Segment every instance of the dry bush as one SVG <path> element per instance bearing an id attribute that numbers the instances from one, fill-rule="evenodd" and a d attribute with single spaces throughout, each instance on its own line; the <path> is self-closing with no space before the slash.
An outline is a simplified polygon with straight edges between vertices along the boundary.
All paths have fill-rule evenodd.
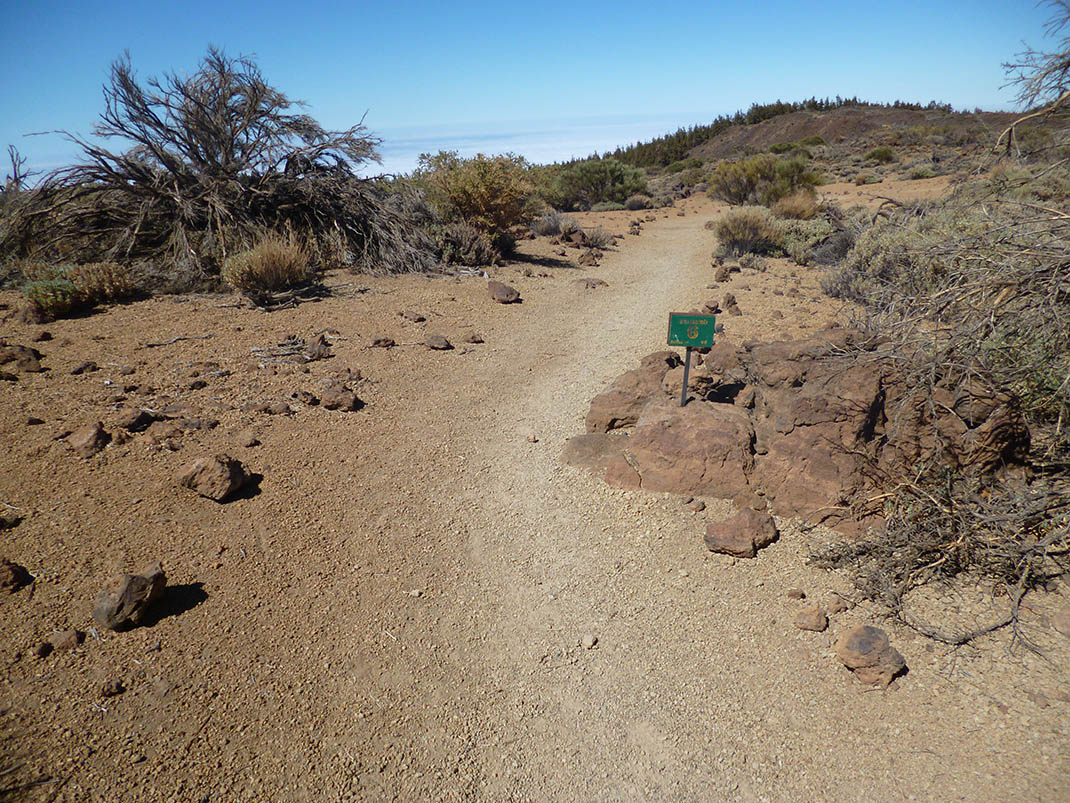
<path id="1" fill-rule="evenodd" d="M 222 278 L 233 288 L 241 292 L 254 293 L 277 291 L 301 285 L 315 276 L 315 272 L 310 267 L 309 255 L 293 234 L 284 235 L 271 231 L 261 238 L 253 248 L 228 257 L 221 272 Z"/>
<path id="2" fill-rule="evenodd" d="M 859 542 L 834 546 L 814 556 L 821 565 L 850 568 L 863 595 L 885 603 L 901 620 L 934 637 L 960 644 L 979 633 L 949 634 L 911 619 L 903 597 L 923 583 L 949 580 L 962 574 L 987 578 L 1012 591 L 1012 600 L 1065 571 L 1070 544 L 1070 289 L 1065 265 L 1070 264 L 1070 217 L 1061 211 L 1070 199 L 1070 169 L 1060 162 L 1034 171 L 1023 167 L 1005 168 L 963 184 L 946 201 L 882 209 L 826 283 L 827 292 L 865 305 L 865 326 L 880 336 L 882 357 L 900 367 L 903 385 L 912 391 L 887 409 L 889 417 L 911 414 L 906 406 L 946 405 L 945 394 L 996 399 L 1021 415 L 1031 432 L 1027 470 L 982 472 L 951 468 L 934 459 L 911 467 L 908 475 L 883 478 L 892 491 L 885 499 L 885 530 Z M 945 436 L 933 423 L 932 440 L 939 444 Z M 1061 192 L 1060 196 L 1040 203 L 1037 196 Z M 1013 610 L 998 625 L 1014 622 Z"/>
<path id="3" fill-rule="evenodd" d="M 814 218 L 820 212 L 820 205 L 817 200 L 816 194 L 811 187 L 796 191 L 778 200 L 772 205 L 771 210 L 776 217 L 784 219 L 807 220 Z"/>
<path id="4" fill-rule="evenodd" d="M 630 211 L 637 211 L 651 208 L 653 200 L 649 195 L 636 194 L 628 197 L 624 203 L 625 208 Z"/>
<path id="5" fill-rule="evenodd" d="M 350 255 L 351 268 L 379 272 L 426 271 L 436 266 L 428 238 L 403 212 L 404 201 L 386 183 L 356 177 L 355 169 L 376 157 L 377 140 L 360 124 L 343 131 L 327 131 L 264 80 L 252 59 L 231 59 L 213 48 L 191 76 L 173 73 L 139 83 L 128 58 L 114 62 L 105 92 L 105 110 L 91 140 L 71 137 L 83 150 L 83 162 L 50 174 L 3 209 L 0 219 L 0 259 L 30 258 L 54 263 L 91 261 L 151 264 L 170 273 L 173 286 L 198 284 L 216 274 L 229 254 L 244 249 L 266 229 L 301 231 L 312 249 Z M 114 151 L 104 145 L 118 140 L 126 149 Z"/>
<path id="6" fill-rule="evenodd" d="M 559 222 L 560 235 L 567 236 L 582 230 L 582 226 L 574 219 L 566 216 L 561 216 Z"/>
<path id="7" fill-rule="evenodd" d="M 777 253 L 781 248 L 782 228 L 767 208 L 756 206 L 745 206 L 737 209 L 730 210 L 717 221 L 715 231 L 720 243 L 720 250 L 727 256 L 739 256 L 746 253 L 763 254 Z"/>
<path id="8" fill-rule="evenodd" d="M 554 236 L 560 233 L 561 229 L 561 215 L 555 210 L 551 210 L 537 217 L 532 223 L 531 228 L 536 235 L 545 236 Z"/>
<path id="9" fill-rule="evenodd" d="M 601 227 L 596 227 L 585 231 L 587 247 L 603 249 L 614 243 L 613 235 Z"/>
<path id="10" fill-rule="evenodd" d="M 430 230 L 436 245 L 436 251 L 442 264 L 475 267 L 494 265 L 500 260 L 500 254 L 486 234 L 463 220 L 434 226 Z"/>
<path id="11" fill-rule="evenodd" d="M 134 279 L 127 267 L 115 262 L 102 262 L 100 263 L 89 263 L 71 266 L 66 275 L 90 304 L 121 301 L 131 298 L 137 291 Z"/>

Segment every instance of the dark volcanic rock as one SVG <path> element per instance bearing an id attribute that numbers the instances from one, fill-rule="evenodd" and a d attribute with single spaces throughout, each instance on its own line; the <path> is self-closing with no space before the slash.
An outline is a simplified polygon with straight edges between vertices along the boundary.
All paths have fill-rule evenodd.
<path id="1" fill-rule="evenodd" d="M 29 584 L 33 579 L 25 567 L 6 559 L 0 559 L 0 591 L 5 591 L 9 593 L 14 593 L 24 586 Z"/>
<path id="2" fill-rule="evenodd" d="M 116 630 L 124 629 L 141 623 L 150 605 L 162 596 L 166 583 L 166 577 L 159 564 L 154 564 L 140 574 L 125 574 L 112 577 L 98 595 L 93 608 L 93 617 L 101 626 Z"/>

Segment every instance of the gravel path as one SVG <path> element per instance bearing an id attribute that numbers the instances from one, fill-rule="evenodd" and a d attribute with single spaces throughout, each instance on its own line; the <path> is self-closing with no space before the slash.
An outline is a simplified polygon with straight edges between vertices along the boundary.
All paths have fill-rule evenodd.
<path id="1" fill-rule="evenodd" d="M 837 615 L 823 635 L 796 630 L 790 588 L 804 589 L 809 603 L 852 591 L 843 578 L 805 566 L 809 544 L 828 535 L 781 522 L 782 539 L 751 562 L 710 554 L 701 543 L 705 522 L 729 514 L 729 504 L 712 498 L 700 514 L 668 495 L 620 492 L 558 461 L 565 439 L 581 432 L 590 398 L 664 342 L 668 312 L 690 310 L 709 294 L 735 293 L 745 315 L 725 319 L 726 337 L 738 342 L 806 334 L 837 312 L 816 290 L 816 274 L 781 261 L 708 291 L 713 236 L 703 225 L 716 210 L 692 199 L 684 216 L 662 213 L 584 274 L 532 244 L 530 261 L 497 272 L 524 293 L 522 305 L 493 305 L 481 279 L 335 278 L 341 296 L 269 315 L 219 305 L 219 298 L 157 299 L 50 326 L 56 338 L 41 344 L 49 370 L 0 387 L 0 500 L 25 512 L 26 521 L 4 534 L 2 556 L 29 566 L 36 586 L 1 599 L 0 774 L 0 790 L 18 786 L 29 800 L 838 800 L 1067 800 L 1070 641 L 1051 626 L 1067 591 L 1030 598 L 1025 631 L 1044 651 L 1034 655 L 1002 631 L 969 648 L 949 649 L 888 626 L 911 671 L 883 692 L 864 688 L 832 656 L 835 633 L 874 617 L 863 605 Z M 115 414 L 109 366 L 136 365 L 129 405 L 181 400 L 221 420 L 217 428 L 187 432 L 173 449 L 136 439 L 81 461 L 56 437 L 64 428 Z M 105 577 L 160 559 L 177 594 L 152 626 L 88 639 L 82 647 L 38 661 L 31 650 L 54 629 L 89 628 L 89 605 Z M 221 506 L 177 488 L 172 478 L 193 456 L 226 450 L 263 475 L 259 492 Z M 348 415 L 294 404 L 290 416 L 245 412 L 245 403 L 314 390 L 345 368 L 360 368 L 365 409 Z M 251 349 L 331 331 L 335 357 L 300 369 L 250 361 Z M 368 348 L 376 335 L 415 345 L 437 331 L 460 347 L 448 352 Z M 967 625 L 987 615 L 966 589 L 948 602 Z M 569 282 L 580 275 L 605 279 L 609 287 L 583 292 Z M 141 343 L 207 333 L 209 337 L 146 350 Z M 122 678 L 127 692 L 102 700 L 101 683 Z M 38 328 L 12 323 L 11 340 L 28 343 Z M 487 344 L 462 347 L 459 334 L 475 326 Z M 73 377 L 68 369 L 90 358 L 101 372 Z M 427 323 L 409 323 L 397 315 L 409 307 L 427 314 Z M 629 214 L 599 220 L 625 231 Z M 264 445 L 239 447 L 250 428 Z M 190 391 L 195 372 L 208 386 Z"/>

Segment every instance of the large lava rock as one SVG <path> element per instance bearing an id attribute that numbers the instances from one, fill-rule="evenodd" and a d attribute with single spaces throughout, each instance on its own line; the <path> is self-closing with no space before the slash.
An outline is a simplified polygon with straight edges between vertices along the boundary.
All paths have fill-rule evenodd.
<path id="1" fill-rule="evenodd" d="M 122 630 L 141 623 L 151 604 L 162 596 L 166 585 L 166 577 L 160 565 L 155 563 L 140 574 L 125 574 L 112 577 L 97 596 L 93 610 L 93 617 L 101 626 L 116 630 Z"/>
<path id="2" fill-rule="evenodd" d="M 895 476 L 926 462 L 969 472 L 1018 471 L 1024 466 L 1029 446 L 1029 431 L 1008 394 L 978 386 L 967 378 L 943 377 L 934 389 L 910 387 L 895 362 L 863 347 L 860 332 L 832 328 L 802 340 L 735 346 L 722 339 L 690 373 L 688 405 L 681 409 L 677 403 L 683 373 L 679 354 L 667 350 L 646 356 L 639 367 L 620 376 L 592 401 L 586 422 L 587 433 L 627 432 L 628 437 L 594 441 L 581 440 L 566 449 L 564 460 L 603 473 L 607 482 L 617 487 L 725 497 L 762 490 L 771 513 L 825 524 L 855 534 L 882 522 L 880 507 L 871 507 L 881 476 Z"/>

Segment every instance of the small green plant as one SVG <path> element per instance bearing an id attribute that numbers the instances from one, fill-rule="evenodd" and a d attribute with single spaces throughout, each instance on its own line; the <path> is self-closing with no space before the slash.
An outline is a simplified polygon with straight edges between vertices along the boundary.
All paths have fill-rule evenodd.
<path id="1" fill-rule="evenodd" d="M 595 212 L 620 211 L 626 209 L 625 204 L 613 201 L 605 201 L 597 203 L 592 206 L 590 211 Z"/>
<path id="2" fill-rule="evenodd" d="M 38 311 L 47 319 L 55 319 L 64 317 L 85 306 L 85 299 L 71 280 L 64 277 L 57 277 L 29 281 L 22 289 L 23 294 Z"/>
<path id="3" fill-rule="evenodd" d="M 774 254 L 781 250 L 782 227 L 767 208 L 756 206 L 745 206 L 738 209 L 732 209 L 717 221 L 715 232 L 720 242 L 720 248 L 726 256 L 739 256 L 746 253 L 765 254 Z"/>
<path id="4" fill-rule="evenodd" d="M 854 180 L 855 185 L 860 186 L 883 182 L 881 178 L 875 175 L 867 173 L 857 174 Z"/>
<path id="5" fill-rule="evenodd" d="M 781 142 L 773 144 L 769 148 L 769 152 L 777 155 L 787 153 L 795 149 L 797 144 L 793 142 Z"/>
<path id="6" fill-rule="evenodd" d="M 818 135 L 814 135 L 802 139 L 799 143 L 801 145 L 811 147 L 822 146 L 826 144 L 826 142 L 822 136 Z"/>
<path id="7" fill-rule="evenodd" d="M 283 235 L 272 231 L 259 240 L 253 248 L 228 257 L 223 266 L 221 274 L 225 282 L 235 289 L 244 292 L 275 291 L 298 285 L 311 279 L 315 272 L 310 268 L 309 255 L 292 234 Z"/>
<path id="8" fill-rule="evenodd" d="M 934 177 L 936 174 L 931 167 L 924 165 L 912 169 L 909 174 L 909 180 L 920 180 Z"/>
<path id="9" fill-rule="evenodd" d="M 637 194 L 628 197 L 625 203 L 625 209 L 632 211 L 637 211 L 651 208 L 652 202 L 652 198 L 647 195 Z"/>
<path id="10" fill-rule="evenodd" d="M 887 164 L 895 161 L 895 155 L 892 149 L 888 146 L 877 146 L 863 156 L 866 161 L 882 164 Z"/>

